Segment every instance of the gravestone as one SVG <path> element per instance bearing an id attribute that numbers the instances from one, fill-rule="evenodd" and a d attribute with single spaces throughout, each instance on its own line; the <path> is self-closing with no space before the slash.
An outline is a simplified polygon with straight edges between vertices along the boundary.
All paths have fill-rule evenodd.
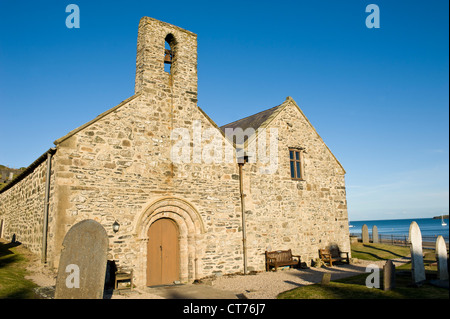
<path id="1" fill-rule="evenodd" d="M 416 284 L 420 284 L 426 280 L 425 273 L 424 263 L 423 259 L 422 240 L 421 232 L 419 227 L 417 223 L 413 221 L 410 226 L 409 233 L 411 244 L 410 248 L 411 252 L 412 270 L 411 268 L 413 283 Z"/>
<path id="2" fill-rule="evenodd" d="M 59 264 L 56 284 L 55 299 L 102 299 L 104 287 L 107 261 L 108 237 L 106 231 L 98 222 L 88 219 L 75 224 L 67 233 L 64 239 Z"/>
<path id="3" fill-rule="evenodd" d="M 369 243 L 369 238 L 368 227 L 365 223 L 362 227 L 362 242 L 365 243 Z"/>
<path id="4" fill-rule="evenodd" d="M 375 243 L 379 243 L 379 239 L 377 226 L 375 224 L 372 229 L 372 242 Z"/>
<path id="5" fill-rule="evenodd" d="M 438 236 L 437 240 L 436 241 L 436 256 L 438 267 L 438 278 L 441 280 L 447 280 L 449 279 L 448 274 L 448 270 L 447 251 L 446 244 L 444 239 L 443 236 Z"/>
<path id="6" fill-rule="evenodd" d="M 383 284 L 384 282 L 383 289 L 384 291 L 388 291 L 394 289 L 395 287 L 395 266 L 392 260 L 388 260 L 384 266 L 383 269 L 384 274 L 383 279 Z"/>
<path id="7" fill-rule="evenodd" d="M 321 285 L 325 286 L 328 285 L 329 285 L 331 278 L 331 273 L 324 273 L 321 281 Z"/>

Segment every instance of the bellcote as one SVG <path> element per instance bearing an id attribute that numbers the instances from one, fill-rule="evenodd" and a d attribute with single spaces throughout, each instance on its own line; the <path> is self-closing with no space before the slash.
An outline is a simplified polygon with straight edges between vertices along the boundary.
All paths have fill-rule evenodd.
<path id="1" fill-rule="evenodd" d="M 183 92 L 191 92 L 197 94 L 197 35 L 191 32 L 161 21 L 156 20 L 148 17 L 143 17 L 140 21 L 138 31 L 136 66 L 135 93 L 146 91 L 156 94 L 160 90 L 170 91 L 174 93 L 178 91 Z"/>

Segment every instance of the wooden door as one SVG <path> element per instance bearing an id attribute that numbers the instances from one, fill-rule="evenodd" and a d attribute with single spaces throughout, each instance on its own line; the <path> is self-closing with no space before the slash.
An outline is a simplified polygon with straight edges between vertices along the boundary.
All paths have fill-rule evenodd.
<path id="1" fill-rule="evenodd" d="M 179 280 L 179 253 L 178 232 L 178 228 L 175 222 L 170 219 L 159 219 L 150 226 L 148 233 L 149 238 L 147 260 L 147 286 L 151 286 L 169 284 Z"/>

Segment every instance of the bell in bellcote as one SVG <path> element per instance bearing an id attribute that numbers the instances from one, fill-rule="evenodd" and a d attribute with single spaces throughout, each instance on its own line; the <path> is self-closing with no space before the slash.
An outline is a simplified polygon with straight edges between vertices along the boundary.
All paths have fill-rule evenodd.
<path id="1" fill-rule="evenodd" d="M 165 49 L 165 53 L 164 62 L 166 64 L 172 64 L 172 51 L 167 49 Z"/>

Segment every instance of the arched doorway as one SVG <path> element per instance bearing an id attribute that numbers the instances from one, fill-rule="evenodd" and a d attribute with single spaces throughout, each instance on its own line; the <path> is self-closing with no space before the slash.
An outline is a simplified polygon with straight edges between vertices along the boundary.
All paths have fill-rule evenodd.
<path id="1" fill-rule="evenodd" d="M 180 265 L 179 232 L 178 227 L 172 219 L 166 218 L 161 218 L 152 223 L 148 231 L 147 266 L 147 286 L 163 285 L 168 284 L 172 284 L 176 281 L 180 281 Z"/>
<path id="2" fill-rule="evenodd" d="M 171 197 L 165 197 L 154 200 L 136 219 L 135 224 L 135 235 L 137 245 L 134 249 L 140 253 L 137 256 L 136 262 L 133 266 L 136 270 L 135 274 L 136 278 L 136 284 L 139 288 L 147 286 L 148 278 L 148 262 L 150 257 L 148 252 L 150 239 L 149 236 L 149 229 L 155 222 L 161 219 L 168 219 L 176 225 L 178 231 L 179 275 L 179 282 L 184 283 L 191 282 L 196 279 L 203 277 L 203 266 L 204 242 L 203 244 L 205 230 L 201 216 L 193 205 L 182 199 Z"/>

